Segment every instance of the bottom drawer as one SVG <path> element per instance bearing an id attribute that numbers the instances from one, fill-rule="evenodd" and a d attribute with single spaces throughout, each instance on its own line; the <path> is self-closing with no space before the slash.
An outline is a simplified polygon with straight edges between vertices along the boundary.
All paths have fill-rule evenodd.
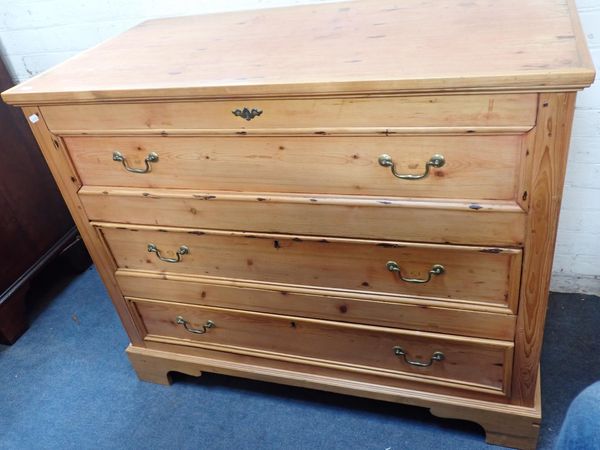
<path id="1" fill-rule="evenodd" d="M 508 395 L 513 349 L 513 342 L 461 337 L 438 334 L 319 320 L 210 307 L 204 307 L 129 298 L 130 303 L 146 341 L 180 344 L 281 360 L 291 360 L 314 365 L 334 365 L 341 370 L 369 372 L 384 376 L 415 380 L 420 382 Z"/>

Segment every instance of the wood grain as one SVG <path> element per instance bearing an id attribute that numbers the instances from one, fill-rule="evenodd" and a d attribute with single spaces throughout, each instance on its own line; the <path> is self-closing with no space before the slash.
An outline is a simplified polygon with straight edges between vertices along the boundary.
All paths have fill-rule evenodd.
<path id="1" fill-rule="evenodd" d="M 244 310 L 391 327 L 513 341 L 516 316 L 506 313 L 505 308 L 463 302 L 458 305 L 454 302 L 419 298 L 397 298 L 369 293 L 356 293 L 309 288 L 302 288 L 281 284 L 243 281 L 202 276 L 193 276 L 120 269 L 115 273 L 121 289 L 125 296 Z"/>
<path id="2" fill-rule="evenodd" d="M 64 139 L 76 168 L 84 185 L 150 188 L 182 188 L 205 190 L 373 195 L 407 197 L 516 200 L 516 185 L 526 151 L 523 134 L 499 136 L 343 137 L 188 137 L 89 137 L 71 136 Z M 442 154 L 446 164 L 440 168 L 432 168 L 430 174 L 422 180 L 400 180 L 393 176 L 389 167 L 383 167 L 377 162 L 381 154 L 390 154 L 398 172 L 409 174 L 423 174 L 426 164 L 434 154 Z M 152 164 L 151 172 L 144 174 L 131 173 L 112 159 L 113 151 L 120 151 L 132 167 L 144 168 L 147 155 L 152 151 L 159 155 L 159 161 Z"/>
<path id="3" fill-rule="evenodd" d="M 352 395 L 429 408 L 433 414 L 440 417 L 459 418 L 478 423 L 486 430 L 486 439 L 489 443 L 527 449 L 535 449 L 541 418 L 540 391 L 538 383 L 536 405 L 531 408 L 502 403 L 500 398 L 491 398 L 480 393 L 477 399 L 471 398 L 468 392 L 460 392 L 446 388 L 446 392 L 437 392 L 433 385 L 426 390 L 414 383 L 365 374 L 344 372 L 330 368 L 303 365 L 279 361 L 267 361 L 256 357 L 219 352 L 196 348 L 192 352 L 181 346 L 151 343 L 155 349 L 128 346 L 127 354 L 141 379 L 164 384 L 170 384 L 170 372 L 175 371 L 197 376 L 203 370 L 228 375 Z"/>
<path id="4" fill-rule="evenodd" d="M 511 308 L 515 308 L 518 292 L 521 255 L 520 250 L 487 249 L 453 246 L 417 246 L 404 242 L 333 239 L 278 235 L 265 236 L 246 233 L 215 234 L 207 230 L 181 230 L 126 228 L 120 226 L 116 228 L 105 227 L 100 229 L 119 268 L 252 280 L 347 290 L 382 293 L 393 296 L 411 296 L 485 303 Z M 446 270 L 442 275 L 432 276 L 430 282 L 419 284 L 402 281 L 397 273 L 389 271 L 386 267 L 388 260 L 397 262 L 405 278 L 426 279 L 433 265 L 442 264 Z M 175 252 L 184 244 L 190 251 L 177 263 L 162 262 L 155 253 L 147 252 L 148 243 L 154 243 L 163 257 L 176 258 Z M 512 278 L 511 268 L 517 266 L 516 280 Z"/>
<path id="5" fill-rule="evenodd" d="M 520 171 L 516 187 L 517 196 L 516 197 L 517 202 L 523 209 L 527 211 L 529 207 L 530 196 L 529 194 L 531 178 L 531 168 L 533 148 L 535 141 L 535 129 L 525 135 L 521 143 L 522 146 L 521 151 L 522 156 L 519 167 Z"/>
<path id="6" fill-rule="evenodd" d="M 437 417 L 467 420 L 478 423 L 484 428 L 486 436 L 486 442 L 490 444 L 526 450 L 536 450 L 541 424 L 541 392 L 538 367 L 538 379 L 536 386 L 534 404 L 529 414 L 525 415 L 514 414 L 505 414 L 499 411 L 459 409 L 449 404 L 439 404 L 430 408 L 430 412 Z"/>
<path id="7" fill-rule="evenodd" d="M 387 328 L 329 322 L 295 317 L 238 311 L 219 308 L 203 307 L 138 299 L 131 299 L 140 316 L 147 334 L 145 340 L 151 340 L 163 337 L 175 339 L 181 344 L 235 352 L 249 350 L 276 359 L 278 355 L 294 358 L 305 358 L 310 365 L 309 359 L 328 361 L 375 370 L 380 375 L 407 374 L 425 383 L 441 380 L 464 384 L 464 389 L 469 389 L 469 385 L 504 392 L 506 379 L 510 372 L 513 344 L 505 341 L 495 341 L 472 338 L 464 338 Z M 394 354 L 393 347 L 400 345 L 410 353 L 410 360 L 427 361 L 435 351 L 443 352 L 446 359 L 435 363 L 428 367 L 414 367 Z M 189 322 L 189 327 L 199 328 L 210 319 L 216 325 L 203 334 L 191 333 L 175 322 L 178 315 Z"/>
<path id="8" fill-rule="evenodd" d="M 515 202 L 432 201 L 370 197 L 347 197 L 320 195 L 304 195 L 257 193 L 203 192 L 190 190 L 84 187 L 78 191 L 89 218 L 94 221 L 170 226 L 330 236 L 355 237 L 424 242 L 450 243 L 495 246 L 522 246 L 524 237 L 526 214 Z"/>
<path id="9" fill-rule="evenodd" d="M 31 126 L 134 345 L 127 351 L 141 379 L 168 384 L 170 369 L 198 376 L 204 370 L 429 407 L 437 415 L 476 421 L 485 428 L 489 443 L 534 448 L 540 422 L 539 362 L 553 251 L 576 90 L 591 84 L 595 74 L 572 0 L 476 1 L 365 0 L 353 2 L 150 21 L 3 94 L 3 98 L 41 119 Z M 380 153 L 390 153 L 402 172 L 419 172 L 432 152 L 445 154 L 448 164 L 420 182 L 403 183 L 375 162 Z M 161 154 L 150 175 L 131 175 L 110 159 L 113 150 L 121 150 L 136 167 L 150 150 Z M 422 278 L 435 262 L 445 265 L 447 272 L 422 285 L 406 284 L 384 266 L 388 260 L 396 260 L 406 275 Z M 444 351 L 448 359 L 419 369 L 397 358 L 390 348 L 402 344 L 417 361 L 427 361 L 433 351 Z M 158 261 L 146 249 L 150 239 L 169 257 L 183 243 L 192 250 L 177 265 Z M 218 325 L 205 334 L 191 334 L 174 321 L 183 314 L 195 328 L 212 318 Z M 249 122 L 231 113 L 238 108 L 257 108 L 263 112 Z"/>
<path id="10" fill-rule="evenodd" d="M 326 136 L 377 137 L 386 136 L 434 136 L 483 135 L 507 135 L 524 134 L 531 131 L 532 125 L 524 126 L 451 126 L 429 127 L 425 126 L 415 127 L 387 127 L 383 126 L 363 127 L 341 127 L 317 129 L 313 128 L 297 128 L 292 127 L 278 128 L 254 128 L 250 129 L 228 128 L 208 128 L 204 129 L 184 128 L 162 129 L 158 128 L 146 129 L 141 128 L 133 129 L 124 128 L 116 130 L 88 130 L 70 129 L 66 130 L 56 129 L 52 133 L 62 136 L 80 136 L 131 137 L 135 136 L 146 137 L 155 136 L 166 137 L 191 136 L 196 137 L 200 136 L 207 137 L 231 137 L 260 136 L 264 137 L 283 136 L 319 137 Z"/>
<path id="11" fill-rule="evenodd" d="M 303 6 L 148 21 L 117 37 L 4 94 L 5 100 L 16 103 L 163 98 L 189 98 L 203 96 L 266 95 L 363 92 L 476 89 L 550 89 L 579 88 L 589 85 L 594 77 L 594 70 L 583 44 L 579 23 L 572 19 L 573 3 L 565 0 L 479 0 L 471 2 L 406 0 L 401 3 L 393 0 L 366 1 Z"/>
<path id="12" fill-rule="evenodd" d="M 540 96 L 539 116 L 531 165 L 530 211 L 528 216 L 526 246 L 523 265 L 523 277 L 521 287 L 516 338 L 516 352 L 513 385 L 515 401 L 530 407 L 534 402 L 536 385 L 538 374 L 537 368 L 541 352 L 555 242 L 566 167 L 571 128 L 575 102 L 575 94 L 544 94 Z"/>
<path id="13" fill-rule="evenodd" d="M 28 121 L 39 146 L 70 212 L 89 253 L 109 294 L 132 343 L 143 347 L 143 343 L 134 325 L 131 317 L 117 284 L 114 274 L 116 267 L 105 246 L 89 222 L 77 193 L 81 185 L 76 173 L 73 169 L 67 152 L 60 139 L 52 134 L 48 129 L 39 109 L 32 107 L 25 107 L 22 112 L 28 117 L 35 114 L 39 120 L 34 123 Z"/>
<path id="14" fill-rule="evenodd" d="M 399 127 L 512 126 L 531 127 L 535 122 L 536 94 L 489 94 L 477 95 L 420 96 L 371 98 L 277 99 L 261 99 L 243 100 L 183 102 L 173 103 L 155 102 L 149 103 L 74 105 L 44 106 L 42 110 L 51 130 L 87 130 L 158 129 L 162 130 L 179 129 L 266 129 L 289 128 L 324 130 L 335 128 L 370 127 Z M 249 121 L 234 115 L 232 111 L 245 108 L 262 110 L 262 114 Z"/>

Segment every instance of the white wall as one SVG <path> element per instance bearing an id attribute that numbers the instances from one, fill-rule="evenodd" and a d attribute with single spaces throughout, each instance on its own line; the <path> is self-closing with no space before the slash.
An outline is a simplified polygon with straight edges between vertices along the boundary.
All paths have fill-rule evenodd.
<path id="1" fill-rule="evenodd" d="M 553 271 L 552 289 L 561 292 L 575 292 L 600 294 L 600 0 L 578 0 L 577 4 L 581 20 L 598 74 L 595 84 L 578 95 L 563 199 Z"/>
<path id="2" fill-rule="evenodd" d="M 187 15 L 229 10 L 261 8 L 303 3 L 319 3 L 327 0 L 231 0 L 227 1 L 205 0 L 186 1 L 180 0 L 0 0 L 0 51 L 7 60 L 16 79 L 22 81 L 109 37 L 117 34 L 146 19 L 169 16 Z M 552 283 L 552 289 L 557 291 L 600 294 L 600 75 L 597 84 L 580 94 L 578 99 L 560 223 Z M 600 0 L 578 0 L 578 8 L 596 66 L 600 69 Z"/>

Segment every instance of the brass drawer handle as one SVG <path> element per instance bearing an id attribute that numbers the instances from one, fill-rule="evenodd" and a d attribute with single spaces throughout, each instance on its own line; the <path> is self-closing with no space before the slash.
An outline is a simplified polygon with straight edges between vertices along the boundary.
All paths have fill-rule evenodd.
<path id="1" fill-rule="evenodd" d="M 189 248 L 184 245 L 180 246 L 180 247 L 176 253 L 176 258 L 172 258 L 164 257 L 160 254 L 160 251 L 155 244 L 149 243 L 147 247 L 148 252 L 154 253 L 157 255 L 158 259 L 164 262 L 173 263 L 177 263 L 181 261 L 181 257 L 186 254 L 189 254 Z"/>
<path id="2" fill-rule="evenodd" d="M 443 155 L 437 154 L 433 155 L 425 165 L 425 173 L 416 175 L 412 174 L 401 174 L 396 171 L 395 164 L 390 156 L 386 154 L 381 154 L 378 159 L 379 164 L 384 167 L 391 167 L 391 171 L 394 176 L 401 179 L 410 180 L 417 180 L 425 178 L 429 175 L 430 167 L 439 168 L 443 167 L 445 164 L 445 159 Z"/>
<path id="3" fill-rule="evenodd" d="M 262 115 L 263 111 L 259 109 L 253 108 L 251 110 L 245 107 L 242 109 L 236 109 L 231 112 L 236 116 L 241 117 L 247 121 L 249 121 L 256 117 Z"/>
<path id="4" fill-rule="evenodd" d="M 439 264 L 434 264 L 431 269 L 428 273 L 428 277 L 426 279 L 410 278 L 406 278 L 402 275 L 401 270 L 398 264 L 394 261 L 388 261 L 386 264 L 387 269 L 392 272 L 397 272 L 401 280 L 405 282 L 412 283 L 422 284 L 427 283 L 432 280 L 432 276 L 442 275 L 445 271 L 444 265 Z"/>
<path id="5" fill-rule="evenodd" d="M 201 328 L 193 328 L 189 326 L 189 322 L 185 320 L 182 316 L 176 316 L 176 323 L 184 326 L 185 330 L 191 333 L 198 334 L 205 334 L 208 330 L 208 329 L 216 327 L 215 323 L 209 319 Z"/>
<path id="6" fill-rule="evenodd" d="M 124 168 L 128 171 L 134 173 L 147 173 L 151 172 L 151 163 L 158 162 L 159 158 L 158 154 L 154 152 L 149 153 L 145 159 L 145 168 L 134 168 L 129 166 L 125 157 L 118 151 L 114 151 L 112 157 L 114 161 L 121 162 Z"/>
<path id="7" fill-rule="evenodd" d="M 435 361 L 440 362 L 444 360 L 446 356 L 442 352 L 438 351 L 434 352 L 428 362 L 424 362 L 409 360 L 407 357 L 407 353 L 399 346 L 395 346 L 393 349 L 395 355 L 399 357 L 402 356 L 405 362 L 412 366 L 421 367 L 428 367 L 432 365 Z"/>

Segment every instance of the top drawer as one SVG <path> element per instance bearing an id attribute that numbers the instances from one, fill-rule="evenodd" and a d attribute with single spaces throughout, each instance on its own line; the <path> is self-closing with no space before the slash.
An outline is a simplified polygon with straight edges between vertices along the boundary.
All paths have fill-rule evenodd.
<path id="1" fill-rule="evenodd" d="M 314 131 L 353 128 L 364 128 L 382 131 L 402 127 L 513 127 L 527 130 L 535 124 L 537 94 L 497 94 L 491 95 L 459 95 L 363 98 L 279 99 L 245 99 L 233 101 L 203 101 L 168 103 L 106 104 L 59 105 L 42 107 L 42 113 L 50 130 L 56 133 L 84 133 L 92 131 L 160 130 L 211 129 L 217 130 L 306 129 Z"/>

